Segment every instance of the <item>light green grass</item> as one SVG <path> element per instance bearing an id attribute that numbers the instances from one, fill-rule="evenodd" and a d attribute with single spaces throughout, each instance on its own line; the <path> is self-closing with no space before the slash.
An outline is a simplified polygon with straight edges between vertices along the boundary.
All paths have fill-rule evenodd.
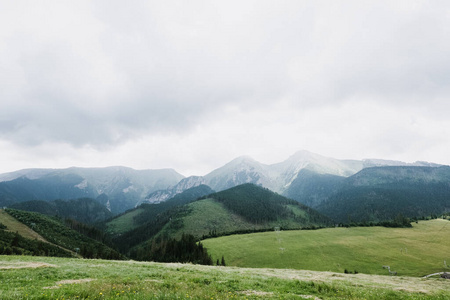
<path id="1" fill-rule="evenodd" d="M 143 208 L 138 208 L 138 209 L 131 211 L 111 220 L 110 222 L 106 223 L 107 228 L 107 232 L 114 234 L 118 234 L 123 233 L 129 231 L 138 227 L 134 222 L 133 218 L 143 212 Z"/>
<path id="2" fill-rule="evenodd" d="M 0 299 L 185 299 L 377 299 L 448 299 L 450 295 L 450 287 L 447 281 L 436 279 L 426 279 L 369 275 L 349 275 L 308 271 L 265 269 L 249 269 L 225 267 L 199 266 L 187 264 L 168 264 L 144 262 L 68 259 L 41 257 L 0 256 Z"/>
<path id="3" fill-rule="evenodd" d="M 286 205 L 287 208 L 291 210 L 294 214 L 295 216 L 305 218 L 307 217 L 307 215 L 306 211 L 301 209 L 299 206 L 295 205 Z"/>
<path id="4" fill-rule="evenodd" d="M 22 236 L 29 239 L 36 239 L 45 242 L 47 242 L 43 237 L 36 232 L 31 229 L 11 216 L 3 210 L 0 210 L 0 223 L 2 223 L 7 226 L 7 231 L 13 232 L 15 233 L 16 232 Z"/>
<path id="5" fill-rule="evenodd" d="M 345 269 L 352 272 L 356 271 L 368 274 L 388 274 L 387 270 L 381 267 L 387 265 L 399 275 L 420 276 L 437 272 L 450 271 L 449 267 L 444 266 L 444 261 L 450 265 L 450 221 L 438 219 L 429 221 L 421 221 L 417 224 L 413 222 L 413 228 L 356 227 L 346 228 L 331 228 L 316 230 L 269 232 L 229 236 L 201 241 L 211 255 L 214 261 L 224 255 L 227 264 L 242 267 L 255 267 L 286 268 L 338 272 L 343 273 Z"/>

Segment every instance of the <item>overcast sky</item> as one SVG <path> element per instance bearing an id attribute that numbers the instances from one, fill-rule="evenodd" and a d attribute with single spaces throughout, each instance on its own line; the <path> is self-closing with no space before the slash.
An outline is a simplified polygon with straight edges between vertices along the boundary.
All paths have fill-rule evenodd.
<path id="1" fill-rule="evenodd" d="M 450 1 L 399 1 L 298 1 L 166 1 L 38 1 L 2 0 L 0 4 L 0 173 L 24 168 L 122 165 L 140 169 L 174 168 L 183 175 L 203 175 L 238 156 L 248 155 L 266 164 L 282 161 L 301 149 L 336 158 L 347 159 L 380 158 L 407 161 L 423 160 L 450 165 Z"/>

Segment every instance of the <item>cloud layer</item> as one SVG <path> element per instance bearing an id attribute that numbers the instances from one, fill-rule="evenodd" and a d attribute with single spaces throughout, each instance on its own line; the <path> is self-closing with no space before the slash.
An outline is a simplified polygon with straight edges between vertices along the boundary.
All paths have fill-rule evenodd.
<path id="1" fill-rule="evenodd" d="M 445 1 L 186 1 L 135 1 L 124 3 L 120 1 L 3 1 L 0 8 L 0 146 L 8 169 L 39 164 L 73 165 L 90 164 L 124 164 L 145 168 L 168 166 L 178 167 L 188 172 L 203 172 L 237 155 L 249 154 L 268 162 L 282 159 L 296 150 L 304 148 L 331 156 L 357 158 L 372 156 L 403 159 L 426 159 L 450 164 L 444 149 L 449 149 L 450 77 L 450 4 Z M 64 153 L 56 154 L 50 149 L 64 149 Z"/>

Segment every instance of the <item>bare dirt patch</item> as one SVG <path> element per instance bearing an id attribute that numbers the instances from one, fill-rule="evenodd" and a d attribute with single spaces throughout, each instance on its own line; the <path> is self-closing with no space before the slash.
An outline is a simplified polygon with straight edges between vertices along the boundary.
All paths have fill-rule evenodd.
<path id="1" fill-rule="evenodd" d="M 0 269 L 4 269 L 2 270 L 9 269 L 14 269 L 33 268 L 54 267 L 58 267 L 55 265 L 46 263 L 38 262 L 0 262 Z"/>
<path id="2" fill-rule="evenodd" d="M 146 279 L 143 281 L 148 282 L 162 283 L 165 281 L 154 279 Z"/>
<path id="3" fill-rule="evenodd" d="M 311 295 L 297 295 L 300 296 L 302 298 L 306 299 L 321 300 L 321 299 L 315 296 Z"/>
<path id="4" fill-rule="evenodd" d="M 247 291 L 242 291 L 239 293 L 249 296 L 255 295 L 258 296 L 262 296 L 273 295 L 273 292 L 268 292 L 252 290 L 245 290 Z"/>
<path id="5" fill-rule="evenodd" d="M 56 282 L 54 286 L 48 287 L 43 287 L 43 289 L 57 289 L 64 284 L 76 284 L 89 282 L 94 280 L 96 279 L 89 278 L 85 278 L 85 279 L 67 280 L 63 280 Z"/>

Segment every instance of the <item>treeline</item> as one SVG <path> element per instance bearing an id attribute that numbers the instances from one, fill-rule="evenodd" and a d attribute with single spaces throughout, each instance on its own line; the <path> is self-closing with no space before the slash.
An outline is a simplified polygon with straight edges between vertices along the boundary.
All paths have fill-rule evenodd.
<path id="1" fill-rule="evenodd" d="M 218 237 L 235 235 L 240 234 L 248 234 L 253 233 L 268 232 L 273 231 L 276 229 L 272 228 L 262 228 L 258 229 L 254 228 L 255 229 L 250 229 L 238 230 L 226 232 L 217 232 L 216 230 L 212 230 L 206 235 L 202 235 L 201 240 L 204 240 L 210 238 L 214 238 Z M 294 228 L 289 228 L 279 227 L 277 230 L 284 231 L 305 230 L 315 230 L 325 228 L 327 228 L 324 226 L 311 225 L 309 226 Z"/>
<path id="2" fill-rule="evenodd" d="M 124 259 L 124 256 L 117 251 L 97 241 L 87 237 L 65 226 L 60 219 L 45 216 L 38 213 L 9 209 L 4 210 L 9 214 L 41 235 L 48 241 L 69 250 L 77 253 L 86 258 L 119 259 Z"/>
<path id="3" fill-rule="evenodd" d="M 201 243 L 196 241 L 194 236 L 192 235 L 183 234 L 180 240 L 178 240 L 171 238 L 156 238 L 142 246 L 136 248 L 131 251 L 130 257 L 137 260 L 146 261 L 169 262 L 174 262 L 185 263 L 190 262 L 195 264 L 212 265 L 213 262 L 211 257 Z"/>
<path id="4" fill-rule="evenodd" d="M 391 228 L 410 228 L 412 227 L 411 222 L 416 221 L 418 220 L 416 219 L 411 219 L 406 217 L 401 214 L 398 214 L 394 219 L 388 220 L 379 221 L 373 222 L 375 221 L 369 221 L 357 222 L 351 221 L 348 223 L 341 223 L 337 225 L 340 227 L 364 227 L 381 226 Z"/>

